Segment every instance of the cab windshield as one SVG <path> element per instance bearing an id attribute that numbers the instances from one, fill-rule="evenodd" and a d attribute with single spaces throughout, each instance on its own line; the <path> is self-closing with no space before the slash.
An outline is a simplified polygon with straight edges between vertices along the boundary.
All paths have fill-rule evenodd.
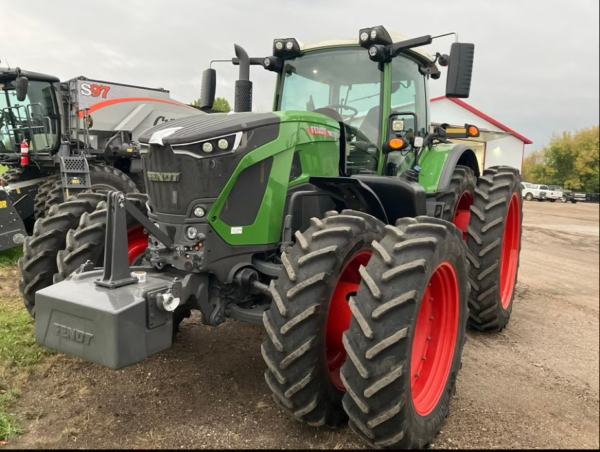
<path id="1" fill-rule="evenodd" d="M 379 135 L 381 115 L 380 111 L 383 73 L 378 69 L 378 65 L 369 60 L 367 52 L 361 48 L 349 48 L 347 49 L 335 49 L 312 52 L 286 63 L 283 72 L 283 85 L 281 91 L 279 110 L 294 110 L 313 111 L 326 108 L 331 109 L 338 113 L 350 132 L 346 137 L 352 144 L 348 147 L 347 166 L 350 173 L 355 173 L 362 169 L 374 171 L 377 167 L 379 155 Z"/>
<path id="2" fill-rule="evenodd" d="M 25 139 L 33 150 L 40 152 L 47 152 L 56 148 L 59 138 L 59 118 L 56 98 L 52 84 L 48 82 L 30 80 L 26 99 L 22 102 L 18 102 L 14 81 L 0 81 L 0 152 L 17 152 L 21 142 Z"/>
<path id="3" fill-rule="evenodd" d="M 383 74 L 378 65 L 370 60 L 367 51 L 359 47 L 350 47 L 315 51 L 285 63 L 280 90 L 279 109 L 313 111 L 320 109 L 331 109 L 338 113 L 347 127 L 346 136 L 348 142 L 346 167 L 350 174 L 375 172 L 379 164 L 381 139 L 380 135 L 382 115 L 380 109 L 384 93 L 383 86 Z M 424 135 L 428 130 L 426 79 L 419 69 L 419 64 L 407 57 L 401 56 L 394 59 L 391 65 L 390 105 L 393 111 L 408 113 L 406 124 L 413 134 Z M 412 153 L 393 152 L 386 158 L 399 170 L 410 167 Z"/>

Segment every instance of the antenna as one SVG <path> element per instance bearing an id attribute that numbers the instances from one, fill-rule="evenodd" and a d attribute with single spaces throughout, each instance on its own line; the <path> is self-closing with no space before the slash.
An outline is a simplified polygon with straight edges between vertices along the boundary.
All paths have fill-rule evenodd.
<path id="1" fill-rule="evenodd" d="M 459 38 L 458 33 L 456 32 L 450 32 L 448 33 L 447 33 L 439 35 L 432 37 L 432 39 L 435 39 L 452 35 L 455 35 L 455 42 L 458 42 Z"/>

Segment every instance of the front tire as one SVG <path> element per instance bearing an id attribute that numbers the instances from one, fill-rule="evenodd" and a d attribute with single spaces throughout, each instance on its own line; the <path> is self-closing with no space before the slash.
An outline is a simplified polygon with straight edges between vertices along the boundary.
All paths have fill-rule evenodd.
<path id="1" fill-rule="evenodd" d="M 355 307 L 350 327 L 343 337 L 349 358 L 342 368 L 342 376 L 347 390 L 343 400 L 344 407 L 349 416 L 352 430 L 374 447 L 398 449 L 424 448 L 440 430 L 449 412 L 449 403 L 454 392 L 466 335 L 469 285 L 466 246 L 458 229 L 446 221 L 428 217 L 398 219 L 397 227 L 387 226 L 385 238 L 372 246 L 376 251 L 365 269 L 358 293 L 351 301 Z"/>
<path id="2" fill-rule="evenodd" d="M 531 193 L 527 193 L 527 196 L 526 194 L 525 198 L 527 201 L 532 201 L 534 198 L 532 194 Z"/>
<path id="3" fill-rule="evenodd" d="M 35 292 L 53 284 L 53 276 L 57 270 L 56 257 L 59 251 L 65 247 L 65 239 L 68 231 L 78 226 L 80 218 L 84 213 L 93 211 L 98 203 L 105 199 L 104 195 L 93 193 L 82 193 L 66 202 L 55 206 L 48 212 L 48 216 L 37 221 L 34 226 L 33 235 L 26 238 L 23 247 L 23 255 L 18 262 L 18 267 L 20 276 L 19 289 L 24 301 L 25 306 L 29 313 L 34 317 L 35 297 Z"/>
<path id="4" fill-rule="evenodd" d="M 346 358 L 341 335 L 348 327 L 350 320 L 350 309 L 347 296 L 357 291 L 360 281 L 359 269 L 369 261 L 372 252 L 371 243 L 383 236 L 384 226 L 380 221 L 364 213 L 346 210 L 339 214 L 330 211 L 324 220 L 311 219 L 312 226 L 302 233 L 296 232 L 296 243 L 290 252 L 282 255 L 284 270 L 280 277 L 271 283 L 270 289 L 273 299 L 272 307 L 263 316 L 268 338 L 262 345 L 262 353 L 268 368 L 265 374 L 266 381 L 273 393 L 274 400 L 292 417 L 311 426 L 327 425 L 335 428 L 347 419 L 342 407 L 343 387 L 340 377 L 340 368 Z"/>
<path id="5" fill-rule="evenodd" d="M 471 263 L 470 277 L 472 289 L 469 301 L 471 314 L 470 324 L 475 328 L 482 331 L 500 331 L 508 324 L 512 310 L 517 281 L 521 247 L 523 207 L 520 192 L 521 176 L 516 168 L 501 166 L 487 169 L 479 180 L 468 231 L 468 257 Z"/>

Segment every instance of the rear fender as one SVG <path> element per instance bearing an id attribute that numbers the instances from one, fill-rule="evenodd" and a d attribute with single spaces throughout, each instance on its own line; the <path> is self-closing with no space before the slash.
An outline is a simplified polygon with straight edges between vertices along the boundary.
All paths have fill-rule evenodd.
<path id="1" fill-rule="evenodd" d="M 459 144 L 461 145 L 438 145 L 425 152 L 420 162 L 420 166 L 422 167 L 419 181 L 424 187 L 427 193 L 434 193 L 447 191 L 449 187 L 455 169 L 457 165 L 461 165 L 471 168 L 474 172 L 476 177 L 480 177 L 479 164 L 474 150 L 470 146 Z"/>

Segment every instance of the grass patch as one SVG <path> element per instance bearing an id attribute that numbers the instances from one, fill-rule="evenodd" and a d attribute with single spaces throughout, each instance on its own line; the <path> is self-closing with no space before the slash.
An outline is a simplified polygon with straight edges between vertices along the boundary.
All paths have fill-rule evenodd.
<path id="1" fill-rule="evenodd" d="M 18 275 L 14 262 L 19 254 L 13 253 L 12 257 L 13 263 L 0 268 L 0 445 L 9 438 L 21 432 L 16 416 L 10 412 L 20 394 L 14 387 L 18 387 L 32 375 L 39 366 L 35 366 L 43 355 L 53 354 L 52 350 L 40 346 L 35 343 L 33 321 L 25 309 L 16 288 Z M 0 256 L 5 257 L 6 253 L 2 253 Z"/>
<path id="2" fill-rule="evenodd" d="M 16 389 L 2 392 L 0 389 L 0 441 L 5 441 L 12 436 L 19 434 L 21 430 L 16 421 L 16 417 L 8 411 L 14 404 L 15 400 L 19 397 L 20 393 Z"/>
<path id="3" fill-rule="evenodd" d="M 14 265 L 22 255 L 23 253 L 22 245 L 17 247 L 13 248 L 0 252 L 0 268 L 8 268 Z"/>
<path id="4" fill-rule="evenodd" d="M 35 343 L 32 320 L 27 312 L 23 309 L 11 309 L 0 305 L 0 363 L 7 367 L 28 367 L 36 364 L 41 356 L 50 353 L 49 349 L 44 349 L 40 347 Z"/>

